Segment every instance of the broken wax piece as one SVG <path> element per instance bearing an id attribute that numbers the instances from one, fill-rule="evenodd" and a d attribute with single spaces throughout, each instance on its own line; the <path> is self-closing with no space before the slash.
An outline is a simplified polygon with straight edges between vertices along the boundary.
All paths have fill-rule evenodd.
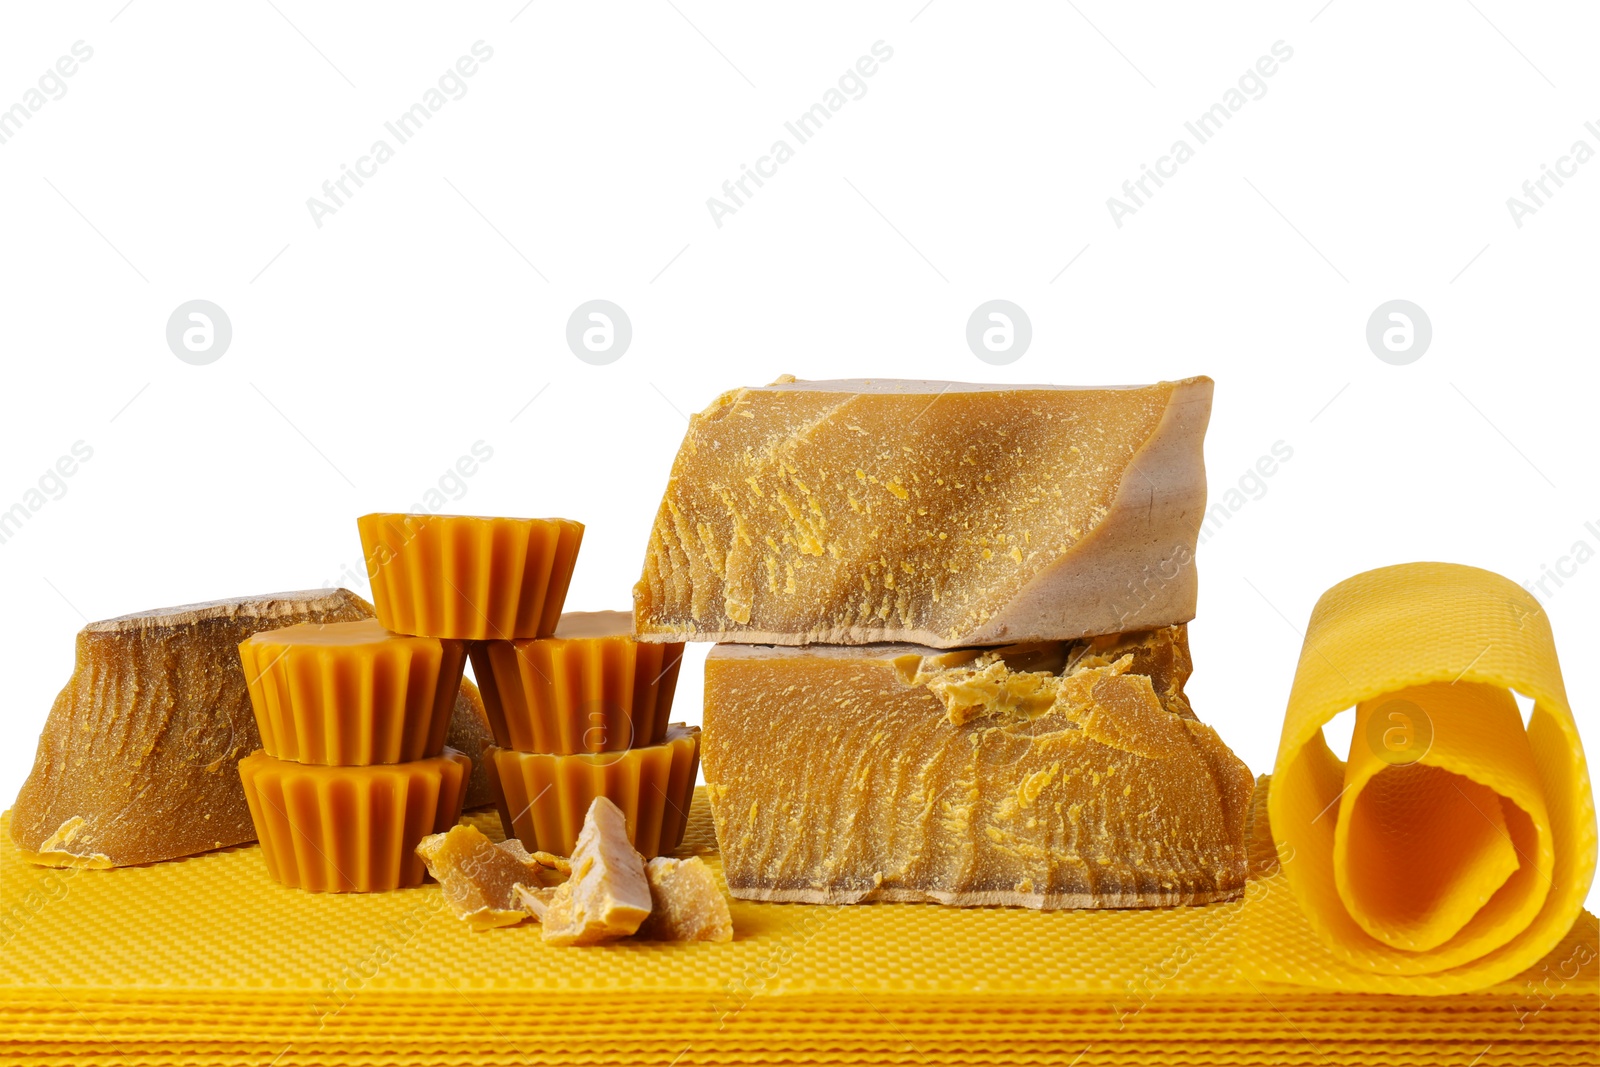
<path id="1" fill-rule="evenodd" d="M 370 618 L 372 607 L 347 589 L 321 589 L 236 598 L 148 611 L 88 624 L 77 636 L 74 672 L 52 707 L 40 737 L 34 765 L 12 808 L 11 835 L 32 862 L 53 866 L 113 867 L 171 859 L 254 840 L 255 833 L 236 767 L 240 759 L 261 746 L 237 645 L 256 631 L 305 622 L 332 623 Z"/>
<path id="2" fill-rule="evenodd" d="M 733 927 L 728 902 L 709 865 L 698 857 L 686 858 L 656 857 L 646 864 L 645 873 L 652 892 L 652 912 L 637 930 L 636 937 L 647 940 L 731 942 Z"/>
<path id="3" fill-rule="evenodd" d="M 271 756 L 297 762 L 346 766 L 414 761 L 441 753 L 460 691 L 466 653 L 464 642 L 391 633 L 374 618 L 356 622 L 300 625 L 256 633 L 238 646 L 264 750 Z"/>
<path id="4" fill-rule="evenodd" d="M 1596 817 L 1588 767 L 1558 660 L 1550 618 L 1534 595 L 1503 576 L 1471 566 L 1418 561 L 1362 572 L 1325 591 L 1312 610 L 1289 698 L 1268 800 L 1271 830 L 1292 894 L 1330 955 L 1358 972 L 1380 976 L 1427 976 L 1477 989 L 1512 979 L 1555 951 L 1579 917 L 1596 869 Z M 1355 721 L 1346 760 L 1338 759 L 1322 733 L 1336 713 L 1355 706 Z M 1525 724 L 1514 692 L 1532 700 Z"/>
<path id="5" fill-rule="evenodd" d="M 581 827 L 582 813 L 587 811 L 596 797 L 608 798 L 624 812 L 633 846 L 647 858 L 673 850 L 681 842 L 693 796 L 699 759 L 700 728 L 679 723 L 670 726 L 662 743 L 620 752 L 557 755 L 529 753 L 491 747 L 484 751 L 504 828 L 529 848 L 564 855 L 572 855 Z"/>
<path id="6" fill-rule="evenodd" d="M 462 823 L 445 832 L 424 837 L 415 848 L 430 873 L 441 885 L 443 897 L 455 915 L 476 931 L 516 924 L 529 916 L 515 890 L 526 887 L 544 888 L 547 869 L 514 839 L 497 844 L 472 825 Z"/>
<path id="7" fill-rule="evenodd" d="M 380 892 L 421 884 L 425 868 L 415 849 L 424 837 L 445 831 L 459 820 L 470 764 L 466 756 L 447 748 L 441 756 L 414 762 L 347 767 L 295 763 L 257 752 L 239 762 L 239 771 L 269 873 L 283 885 L 318 892 Z"/>
<path id="8" fill-rule="evenodd" d="M 556 887 L 530 887 L 522 885 L 514 886 L 514 892 L 525 912 L 541 922 L 549 906 L 556 894 Z"/>
<path id="9" fill-rule="evenodd" d="M 492 805 L 494 801 L 493 790 L 482 754 L 484 747 L 494 743 L 480 691 L 471 679 L 463 677 L 460 686 L 445 742 L 446 746 L 461 752 L 473 761 L 464 804 L 466 810 Z"/>
<path id="10" fill-rule="evenodd" d="M 606 797 L 596 797 L 589 806 L 571 858 L 572 876 L 556 888 L 542 904 L 543 940 L 556 945 L 592 944 L 633 934 L 651 911 L 652 898 L 642 859 L 631 843 L 624 812 Z"/>
<path id="11" fill-rule="evenodd" d="M 1231 899 L 1243 891 L 1246 875 L 1245 826 L 1254 781 L 1248 769 L 1180 699 L 1190 660 L 1182 626 L 1100 642 L 1048 643 L 948 652 L 907 645 L 793 648 L 724 644 L 711 650 L 705 672 L 705 773 L 727 885 L 736 898 L 837 904 L 873 900 L 1063 908 L 1166 906 Z M 1169 671 L 1164 677 L 1131 673 L 1139 662 Z"/>
<path id="12" fill-rule="evenodd" d="M 1202 448 L 1212 400 L 1212 380 L 1200 377 L 1145 386 L 1109 387 L 1020 386 L 889 380 L 793 381 L 727 392 L 691 420 L 655 520 L 634 594 L 636 627 L 642 641 L 706 640 L 777 644 L 907 642 L 942 648 L 1062 639 L 1155 628 L 1193 619 L 1197 586 L 1193 555 L 1207 500 Z"/>
<path id="13" fill-rule="evenodd" d="M 553 632 L 560 615 L 585 527 L 569 519 L 526 519 L 444 515 L 373 513 L 357 520 L 379 622 L 397 633 L 466 640 L 506 640 L 546 636 Z"/>
<path id="14" fill-rule="evenodd" d="M 474 642 L 470 648 L 475 675 L 480 683 L 496 746 L 523 751 L 558 754 L 613 751 L 658 744 L 666 734 L 682 653 L 682 644 L 642 644 L 633 638 L 631 613 L 618 611 L 564 613 L 552 637 L 512 642 Z"/>

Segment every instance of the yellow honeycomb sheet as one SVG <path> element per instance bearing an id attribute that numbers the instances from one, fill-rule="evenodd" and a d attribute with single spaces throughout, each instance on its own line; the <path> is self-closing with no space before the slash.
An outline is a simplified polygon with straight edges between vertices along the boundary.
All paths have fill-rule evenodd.
<path id="1" fill-rule="evenodd" d="M 1453 564 L 1413 563 L 1364 572 L 1328 590 L 1313 610 L 1291 694 L 1271 788 L 1270 822 L 1288 885 L 1327 954 L 1343 963 L 1348 987 L 1387 992 L 1465 991 L 1508 979 L 1545 958 L 1571 929 L 1595 874 L 1597 837 L 1593 798 L 1584 753 L 1566 696 L 1548 619 L 1528 592 L 1492 572 Z M 1355 722 L 1349 758 L 1341 762 L 1323 740 L 1322 727 L 1337 713 L 1354 707 Z M 1511 691 L 1534 701 L 1526 728 Z M 1279 976 L 1303 982 L 1311 977 L 1286 971 Z"/>
<path id="2" fill-rule="evenodd" d="M 1250 889 L 1238 903 L 1159 910 L 1052 912 L 880 904 L 837 907 L 733 901 L 734 943 L 617 943 L 585 949 L 546 946 L 535 923 L 474 934 L 444 907 L 437 884 L 376 895 L 318 895 L 285 888 L 270 880 L 259 847 L 247 846 L 146 867 L 82 872 L 32 867 L 0 832 L 0 1064 L 573 1064 L 926 1063 L 1229 1064 L 1594 1064 L 1600 1021 L 1600 956 L 1595 919 L 1586 912 L 1544 958 L 1517 977 L 1468 994 L 1388 996 L 1328 952 L 1297 908 L 1266 835 L 1264 792 L 1258 789 Z M 682 854 L 701 854 L 718 867 L 704 792 L 697 796 Z M 468 819 L 498 840 L 498 817 L 480 812 Z M 1416 977 L 1414 993 L 1438 992 Z"/>

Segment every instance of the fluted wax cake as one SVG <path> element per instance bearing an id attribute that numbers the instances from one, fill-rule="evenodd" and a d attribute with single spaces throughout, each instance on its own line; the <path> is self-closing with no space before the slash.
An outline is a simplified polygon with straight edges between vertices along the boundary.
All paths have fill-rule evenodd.
<path id="1" fill-rule="evenodd" d="M 1245 824 L 1253 781 L 1248 768 L 1191 711 L 1182 690 L 1191 668 L 1183 626 L 1138 634 L 946 652 L 912 645 L 786 647 L 724 644 L 711 651 L 705 666 L 704 767 L 728 889 L 735 897 L 834 904 L 873 900 L 1015 905 L 1043 908 L 1163 906 L 1237 897 L 1245 885 Z"/>
<path id="2" fill-rule="evenodd" d="M 1196 585 L 1193 551 L 1206 500 L 1202 444 L 1210 412 L 1212 381 L 1199 377 L 1142 387 L 1015 386 L 892 380 L 794 381 L 727 392 L 691 420 L 656 517 L 634 598 L 637 635 L 645 641 L 710 640 L 777 644 L 907 642 L 946 648 L 1126 632 L 1186 622 L 1194 616 Z"/>

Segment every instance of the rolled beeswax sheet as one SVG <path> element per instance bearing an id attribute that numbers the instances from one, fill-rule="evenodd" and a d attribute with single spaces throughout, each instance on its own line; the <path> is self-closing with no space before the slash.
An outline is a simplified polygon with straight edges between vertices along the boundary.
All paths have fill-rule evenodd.
<path id="1" fill-rule="evenodd" d="M 1501 576 L 1480 569 L 1445 563 L 1410 563 L 1360 573 L 1325 592 L 1313 610 L 1293 684 L 1268 802 L 1273 839 L 1294 897 L 1326 948 L 1357 971 L 1386 976 L 1431 976 L 1450 989 L 1481 988 L 1523 970 L 1550 951 L 1574 925 L 1596 866 L 1596 820 L 1586 761 L 1567 699 L 1547 617 L 1531 595 Z M 1348 760 L 1338 760 L 1320 731 L 1337 713 L 1355 706 L 1356 718 Z M 1535 700 L 1525 730 L 1511 689 Z"/>

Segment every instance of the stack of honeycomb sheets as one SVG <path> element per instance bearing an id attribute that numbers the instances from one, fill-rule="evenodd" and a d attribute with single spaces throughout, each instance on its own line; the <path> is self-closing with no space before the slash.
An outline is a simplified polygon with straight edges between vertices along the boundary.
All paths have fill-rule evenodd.
<path id="1" fill-rule="evenodd" d="M 376 895 L 303 894 L 273 883 L 259 847 L 243 846 L 170 863 L 105 871 L 34 868 L 0 833 L 0 1063 L 461 1064 L 1028 1063 L 1123 1064 L 1594 1064 L 1600 1025 L 1600 956 L 1595 918 L 1586 912 L 1547 958 L 1514 979 L 1455 993 L 1435 979 L 1374 978 L 1348 969 L 1325 950 L 1297 907 L 1273 856 L 1262 788 L 1256 798 L 1249 888 L 1241 901 L 1202 907 L 1052 912 L 897 904 L 818 906 L 733 901 L 734 943 L 622 943 L 597 952 L 545 946 L 536 924 L 475 935 L 448 913 L 436 884 Z M 718 867 L 709 812 L 698 794 L 680 855 L 699 854 Z M 468 820 L 498 839 L 498 817 L 479 813 Z"/>

